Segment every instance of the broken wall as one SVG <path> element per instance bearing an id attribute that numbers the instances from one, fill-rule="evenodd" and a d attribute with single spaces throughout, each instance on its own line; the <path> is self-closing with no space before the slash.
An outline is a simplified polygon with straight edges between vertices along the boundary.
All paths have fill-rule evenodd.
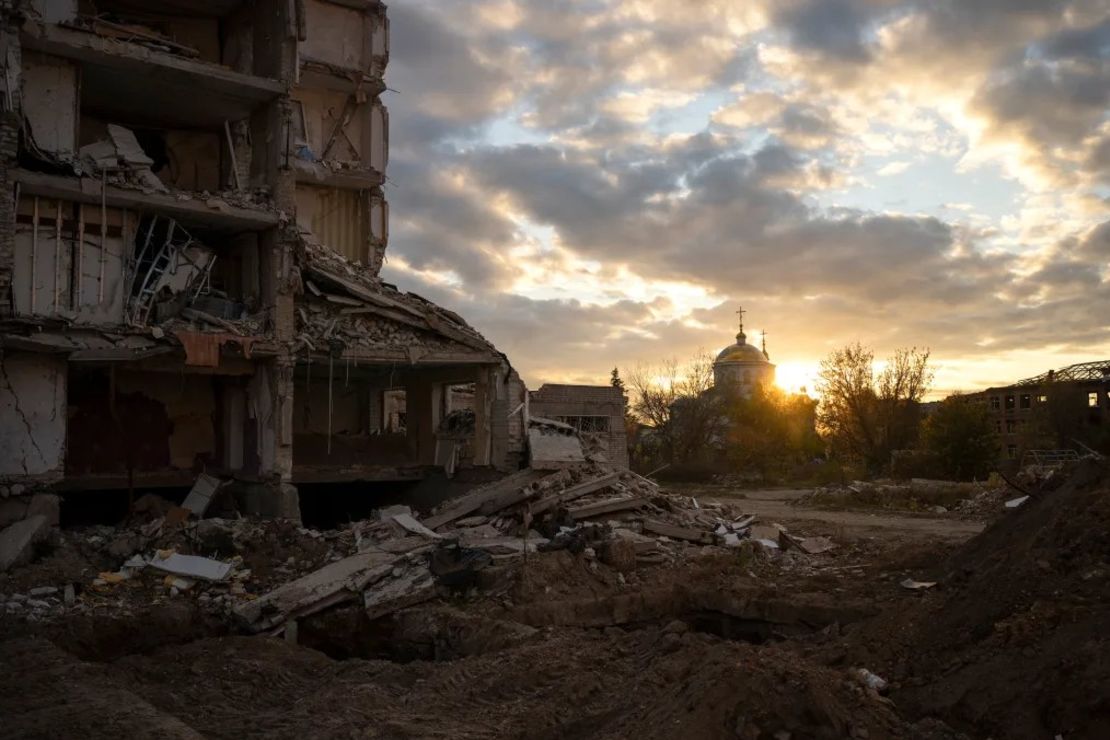
<path id="1" fill-rule="evenodd" d="M 61 478 L 64 465 L 66 433 L 66 359 L 62 356 L 13 352 L 9 351 L 0 356 L 0 480 L 27 478 L 50 480 Z"/>
<path id="2" fill-rule="evenodd" d="M 78 133 L 79 109 L 79 71 L 76 65 L 65 60 L 32 52 L 25 52 L 22 57 L 22 85 L 21 90 L 22 110 L 27 120 L 34 145 L 38 150 L 66 159 L 75 156 Z"/>
<path id="3" fill-rule="evenodd" d="M 13 262 L 13 300 L 15 313 L 19 315 L 60 316 L 99 324 L 119 324 L 123 322 L 126 276 L 125 267 L 134 231 L 134 215 L 116 208 L 101 209 L 95 206 L 31 196 L 21 196 L 18 203 Z"/>
<path id="4" fill-rule="evenodd" d="M 574 427 L 582 434 L 583 438 L 596 443 L 612 463 L 628 467 L 627 434 L 624 422 L 627 401 L 619 389 L 609 386 L 597 386 L 545 384 L 529 394 L 529 413 L 532 418 L 542 417 L 564 422 Z"/>
<path id="5" fill-rule="evenodd" d="M 378 433 L 381 404 L 373 402 L 383 394 L 383 389 L 372 385 L 363 377 L 353 376 L 346 383 L 344 367 L 338 363 L 334 366 L 334 378 L 331 384 L 331 409 L 329 422 L 328 373 L 326 364 L 315 363 L 310 367 L 311 382 L 306 382 L 303 372 L 297 381 L 294 402 L 294 465 L 299 468 L 342 468 L 404 465 L 410 461 L 408 447 L 404 435 Z"/>
<path id="6" fill-rule="evenodd" d="M 299 50 L 302 58 L 348 69 L 370 71 L 372 50 L 376 35 L 379 47 L 384 43 L 380 31 L 375 35 L 375 21 L 371 15 L 361 10 L 322 0 L 308 0 L 304 3 L 306 36 Z"/>
<path id="7" fill-rule="evenodd" d="M 366 191 L 337 188 L 320 187 L 298 184 L 296 188 L 297 209 L 297 221 L 299 225 L 310 230 L 320 242 L 353 262 L 367 265 L 369 254 L 369 224 L 368 201 Z"/>
<path id="8" fill-rule="evenodd" d="M 367 399 L 368 390 L 362 381 L 345 384 L 342 368 L 337 364 L 335 368 L 335 377 L 331 385 L 331 410 L 329 423 L 329 392 L 326 367 L 317 364 L 312 367 L 312 374 L 323 377 L 306 384 L 303 379 L 297 383 L 294 404 L 294 433 L 325 434 L 365 434 L 369 428 L 369 403 Z"/>
<path id="9" fill-rule="evenodd" d="M 137 471 L 194 470 L 213 464 L 217 450 L 215 424 L 217 409 L 212 376 L 191 373 L 147 372 L 119 369 L 115 371 L 113 398 L 111 370 L 75 368 L 70 383 L 69 439 L 66 469 L 68 475 L 123 473 L 131 466 Z"/>
<path id="10" fill-rule="evenodd" d="M 498 469 L 507 470 L 517 469 L 523 465 L 526 445 L 525 421 L 527 413 L 527 390 L 523 382 L 515 370 L 510 370 L 506 378 L 498 384 L 493 404 L 491 420 L 492 446 L 492 465 Z"/>
<path id="11" fill-rule="evenodd" d="M 144 154 L 152 160 L 151 170 L 166 187 L 184 190 L 213 192 L 223 189 L 225 178 L 224 171 L 230 168 L 224 160 L 227 145 L 225 133 L 197 129 L 145 128 L 117 118 L 106 119 L 83 112 L 80 117 L 79 148 L 110 139 L 108 124 L 124 125 L 134 134 Z"/>

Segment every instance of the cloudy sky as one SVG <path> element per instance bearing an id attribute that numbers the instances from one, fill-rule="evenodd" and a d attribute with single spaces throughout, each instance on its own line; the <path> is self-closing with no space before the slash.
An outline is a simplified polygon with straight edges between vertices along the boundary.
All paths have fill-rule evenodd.
<path id="1" fill-rule="evenodd" d="M 719 349 L 733 340 L 737 304 L 746 307 L 749 340 L 766 330 L 769 351 L 787 385 L 804 383 L 829 350 L 858 339 L 882 354 L 900 346 L 929 346 L 937 362 L 939 388 L 967 390 L 1110 354 L 1110 0 L 393 0 L 389 75 L 391 240 L 384 275 L 389 280 L 458 311 L 506 352 L 532 388 L 545 381 L 606 382 L 609 370 Z"/>

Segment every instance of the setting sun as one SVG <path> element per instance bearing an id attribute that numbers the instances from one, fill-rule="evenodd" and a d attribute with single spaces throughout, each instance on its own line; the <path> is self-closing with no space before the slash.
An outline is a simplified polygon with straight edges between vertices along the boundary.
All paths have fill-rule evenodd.
<path id="1" fill-rule="evenodd" d="M 795 393 L 800 393 L 804 392 L 811 396 L 816 397 L 815 389 L 818 369 L 815 364 L 796 362 L 787 362 L 778 365 L 775 370 L 776 374 L 775 384 L 785 391 Z"/>

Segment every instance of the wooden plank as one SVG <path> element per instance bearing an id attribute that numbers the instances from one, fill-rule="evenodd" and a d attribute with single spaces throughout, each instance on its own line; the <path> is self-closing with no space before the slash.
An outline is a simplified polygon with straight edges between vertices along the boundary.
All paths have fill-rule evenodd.
<path id="1" fill-rule="evenodd" d="M 539 514 L 598 490 L 605 488 L 618 481 L 621 473 L 614 472 L 589 481 L 584 482 L 568 488 L 554 496 L 548 496 L 532 505 L 531 510 L 533 514 Z"/>
<path id="2" fill-rule="evenodd" d="M 645 499 L 638 497 L 622 497 L 606 500 L 569 509 L 570 516 L 576 520 L 640 508 L 648 504 Z"/>
<path id="3" fill-rule="evenodd" d="M 714 540 L 713 533 L 652 520 L 644 520 L 643 525 L 644 531 L 674 539 L 682 540 L 702 544 L 713 544 Z"/>

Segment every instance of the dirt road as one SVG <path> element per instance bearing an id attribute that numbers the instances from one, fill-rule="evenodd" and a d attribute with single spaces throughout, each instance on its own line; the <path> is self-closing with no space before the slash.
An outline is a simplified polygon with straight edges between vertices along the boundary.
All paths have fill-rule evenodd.
<path id="1" fill-rule="evenodd" d="M 777 522 L 789 527 L 791 523 L 809 526 L 823 525 L 831 530 L 838 530 L 859 536 L 871 536 L 882 535 L 908 539 L 963 541 L 981 532 L 984 527 L 983 523 L 956 518 L 950 515 L 879 512 L 860 510 L 832 510 L 809 507 L 795 503 L 808 493 L 810 489 L 770 489 L 754 490 L 730 489 L 719 487 L 671 486 L 671 490 L 693 496 L 701 501 L 741 504 L 747 513 L 755 514 L 764 523 Z"/>

